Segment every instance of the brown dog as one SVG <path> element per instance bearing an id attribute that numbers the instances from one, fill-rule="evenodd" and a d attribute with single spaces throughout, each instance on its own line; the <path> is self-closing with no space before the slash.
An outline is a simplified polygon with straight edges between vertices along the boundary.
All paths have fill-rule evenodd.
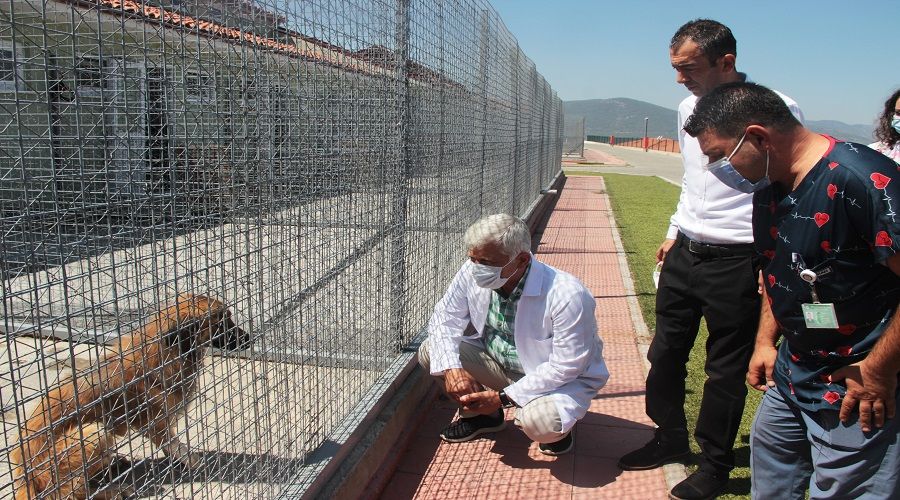
<path id="1" fill-rule="evenodd" d="M 93 493 L 98 498 L 119 497 L 124 490 L 111 487 L 96 492 L 98 484 L 113 462 L 115 439 L 133 429 L 143 434 L 168 456 L 188 465 L 196 465 L 200 458 L 176 438 L 174 431 L 176 421 L 195 393 L 197 378 L 207 345 L 229 349 L 249 348 L 250 336 L 236 327 L 226 306 L 219 301 L 201 296 L 180 296 L 176 304 L 161 311 L 155 318 L 131 335 L 120 338 L 112 351 L 87 372 L 65 380 L 43 397 L 20 432 L 20 445 L 12 450 L 9 457 L 14 466 L 16 500 L 35 498 L 86 498 Z"/>

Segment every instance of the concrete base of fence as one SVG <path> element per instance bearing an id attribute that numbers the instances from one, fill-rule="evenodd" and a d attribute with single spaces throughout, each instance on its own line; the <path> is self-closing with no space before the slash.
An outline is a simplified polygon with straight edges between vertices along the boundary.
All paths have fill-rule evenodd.
<path id="1" fill-rule="evenodd" d="M 313 485 L 303 496 L 307 498 L 377 498 L 390 479 L 410 440 L 427 412 L 421 412 L 422 406 L 433 400 L 440 390 L 435 381 L 417 366 L 417 357 L 413 354 L 400 372 L 401 380 L 395 380 L 392 385 L 396 389 L 385 393 L 370 415 L 363 418 L 362 423 L 366 428 L 356 428 L 356 439 L 349 440 L 343 445 L 352 448 L 335 454 L 341 463 L 331 463 L 323 469 L 323 474 L 315 480 Z M 551 192 L 540 196 L 523 218 L 533 234 L 545 215 L 555 204 L 557 198 L 555 193 Z M 560 172 L 544 190 L 558 190 L 565 183 L 565 176 Z"/>
<path id="2" fill-rule="evenodd" d="M 536 229 L 546 214 L 556 203 L 558 193 L 565 181 L 565 177 L 561 170 L 543 191 L 552 191 L 542 195 L 529 213 L 525 214 L 523 218 L 528 226 L 530 231 L 533 235 Z"/>
<path id="3" fill-rule="evenodd" d="M 420 368 L 414 367 L 404 382 L 391 397 L 385 406 L 374 419 L 372 423 L 342 464 L 317 494 L 317 498 L 340 498 L 353 499 L 376 498 L 392 476 L 398 460 L 402 455 L 421 420 L 427 413 L 421 411 L 423 404 L 431 400 L 437 395 L 439 390 L 433 378 L 424 373 Z M 414 356 L 412 362 L 417 362 Z"/>

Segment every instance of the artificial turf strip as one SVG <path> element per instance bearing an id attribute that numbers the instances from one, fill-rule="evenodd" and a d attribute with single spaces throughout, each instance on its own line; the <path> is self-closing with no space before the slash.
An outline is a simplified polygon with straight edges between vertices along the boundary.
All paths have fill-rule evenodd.
<path id="1" fill-rule="evenodd" d="M 637 176 L 621 174 L 602 174 L 616 220 L 644 319 L 651 333 L 655 327 L 655 290 L 652 279 L 652 272 L 656 262 L 655 255 L 666 234 L 670 217 L 674 213 L 678 200 L 680 188 L 655 177 Z M 748 398 L 735 446 L 737 468 L 732 472 L 727 491 L 719 498 L 749 498 L 750 489 L 749 448 L 749 436 L 752 419 L 761 398 L 761 393 L 750 389 Z M 685 408 L 690 430 L 695 425 L 704 383 L 706 378 L 703 367 L 705 361 L 706 325 L 702 324 L 689 361 Z M 696 442 L 691 441 L 692 451 L 699 452 Z"/>

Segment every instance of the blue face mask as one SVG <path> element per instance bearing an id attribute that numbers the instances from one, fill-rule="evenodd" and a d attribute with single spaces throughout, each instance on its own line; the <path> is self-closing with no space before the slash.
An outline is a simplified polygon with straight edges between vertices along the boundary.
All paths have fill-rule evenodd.
<path id="1" fill-rule="evenodd" d="M 744 142 L 746 135 L 746 131 L 731 154 L 707 165 L 706 169 L 716 177 L 722 183 L 738 191 L 749 194 L 762 189 L 770 185 L 771 181 L 768 177 L 769 155 L 767 150 L 766 163 L 766 173 L 760 180 L 754 183 L 749 181 L 738 172 L 731 163 L 730 160 L 737 152 Z"/>
<path id="2" fill-rule="evenodd" d="M 892 120 L 892 125 L 893 129 L 899 133 L 900 133 L 900 117 L 899 117 L 895 115 Z"/>

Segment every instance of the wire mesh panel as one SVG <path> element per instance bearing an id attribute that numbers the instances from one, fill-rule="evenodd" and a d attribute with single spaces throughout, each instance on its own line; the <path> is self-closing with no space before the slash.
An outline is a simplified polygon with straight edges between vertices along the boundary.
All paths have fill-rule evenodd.
<path id="1" fill-rule="evenodd" d="M 415 341 L 463 257 L 461 232 L 480 215 L 497 212 L 527 213 L 559 170 L 563 139 L 562 104 L 488 3 L 482 1 L 222 0 L 10 0 L 0 4 L 0 328 L 0 396 L 3 412 L 3 439 L 0 443 L 0 497 L 85 496 L 107 494 L 188 498 L 273 498 L 308 484 L 314 454 L 333 445 L 335 431 L 354 414 L 400 352 Z"/>
<path id="2" fill-rule="evenodd" d="M 564 128 L 563 155 L 582 157 L 584 156 L 585 126 L 585 117 L 565 117 Z"/>

